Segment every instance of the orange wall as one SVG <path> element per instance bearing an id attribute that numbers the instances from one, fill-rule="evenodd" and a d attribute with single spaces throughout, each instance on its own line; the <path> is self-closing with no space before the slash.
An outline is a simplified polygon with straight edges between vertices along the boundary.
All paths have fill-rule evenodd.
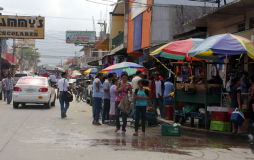
<path id="1" fill-rule="evenodd" d="M 128 30 L 127 45 L 127 53 L 129 53 L 133 52 L 133 44 L 134 28 L 134 20 L 131 20 L 131 13 L 128 13 Z M 133 2 L 131 0 L 129 3 L 129 9 L 130 11 Z"/>
<path id="2" fill-rule="evenodd" d="M 145 11 L 144 13 L 143 11 L 142 26 L 142 39 L 141 46 L 142 50 L 144 48 L 150 47 L 151 30 L 151 21 L 152 11 L 149 12 Z M 148 7 L 149 6 L 152 4 L 152 0 L 147 0 Z"/>

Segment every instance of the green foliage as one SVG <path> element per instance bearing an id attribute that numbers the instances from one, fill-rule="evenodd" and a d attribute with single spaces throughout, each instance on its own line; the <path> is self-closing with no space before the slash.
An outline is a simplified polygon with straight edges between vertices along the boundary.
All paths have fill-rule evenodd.
<path id="1" fill-rule="evenodd" d="M 28 60 L 30 65 L 29 67 L 32 67 L 34 63 L 35 60 L 37 65 L 40 61 L 40 53 L 38 52 L 38 48 L 33 49 L 31 48 L 23 48 L 23 52 L 22 54 L 22 49 L 20 49 L 22 48 L 18 49 L 18 52 L 21 57 L 21 59 Z"/>

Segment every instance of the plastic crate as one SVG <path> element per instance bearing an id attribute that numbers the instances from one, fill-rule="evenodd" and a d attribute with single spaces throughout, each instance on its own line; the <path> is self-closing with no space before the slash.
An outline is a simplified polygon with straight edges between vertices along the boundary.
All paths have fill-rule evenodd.
<path id="1" fill-rule="evenodd" d="M 176 126 L 174 127 L 173 125 L 163 124 L 161 130 L 161 134 L 164 136 L 181 136 L 181 126 Z"/>
<path id="2" fill-rule="evenodd" d="M 174 105 L 165 105 L 165 119 L 168 120 L 173 120 L 174 116 Z"/>
<path id="3" fill-rule="evenodd" d="M 217 121 L 230 122 L 230 114 L 229 116 L 228 112 L 222 112 L 212 111 L 211 114 L 211 120 L 213 121 Z"/>
<path id="4" fill-rule="evenodd" d="M 231 122 L 227 122 L 215 121 L 211 121 L 210 128 L 210 130 L 219 131 L 227 132 L 231 132 Z"/>

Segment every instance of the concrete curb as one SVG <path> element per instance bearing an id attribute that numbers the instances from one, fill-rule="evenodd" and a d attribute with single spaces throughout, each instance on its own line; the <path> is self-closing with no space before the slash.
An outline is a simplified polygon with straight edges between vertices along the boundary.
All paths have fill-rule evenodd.
<path id="1" fill-rule="evenodd" d="M 181 126 L 183 132 L 190 134 L 201 135 L 201 136 L 210 137 L 214 137 L 214 138 L 223 136 L 224 138 L 229 139 L 240 139 L 246 142 L 248 142 L 248 133 L 240 135 L 234 135 L 230 132 L 211 131 L 211 130 L 195 128 L 186 126 Z M 174 123 L 174 121 L 170 120 L 166 120 L 162 118 L 157 117 L 157 122 L 163 124 L 168 124 L 173 125 Z"/>

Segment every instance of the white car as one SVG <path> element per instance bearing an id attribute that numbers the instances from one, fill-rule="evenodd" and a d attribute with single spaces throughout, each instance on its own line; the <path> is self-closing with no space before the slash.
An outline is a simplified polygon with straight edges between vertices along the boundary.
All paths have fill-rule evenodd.
<path id="1" fill-rule="evenodd" d="M 21 77 L 17 83 L 13 90 L 13 106 L 14 108 L 18 108 L 19 104 L 25 105 L 27 103 L 33 103 L 40 104 L 44 104 L 47 109 L 48 109 L 52 106 L 55 106 L 56 95 L 55 90 L 51 85 L 49 79 L 45 77 Z"/>
<path id="2" fill-rule="evenodd" d="M 26 73 L 16 73 L 14 76 L 14 77 L 15 82 L 19 82 L 17 81 L 22 77 L 28 76 L 28 74 Z"/>

